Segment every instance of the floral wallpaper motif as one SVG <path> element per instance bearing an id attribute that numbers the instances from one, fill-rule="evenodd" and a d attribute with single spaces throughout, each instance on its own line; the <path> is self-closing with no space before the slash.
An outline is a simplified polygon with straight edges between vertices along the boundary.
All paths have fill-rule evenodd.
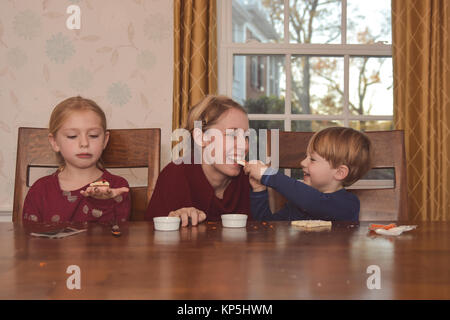
<path id="1" fill-rule="evenodd" d="M 107 93 L 107 97 L 110 103 L 114 105 L 122 106 L 126 104 L 127 104 L 131 97 L 131 95 L 129 87 L 125 84 L 121 82 L 117 82 L 112 84 L 111 85 L 108 89 Z"/>
<path id="2" fill-rule="evenodd" d="M 2 213 L 12 210 L 15 169 L 17 134 L 18 126 L 46 127 L 51 111 L 57 103 L 70 96 L 81 95 L 96 101 L 106 112 L 109 128 L 119 128 L 158 127 L 162 129 L 162 137 L 170 137 L 172 112 L 173 36 L 173 0 L 38 0 L 22 1 L 0 1 L 0 221 Z M 78 5 L 81 11 L 81 29 L 71 30 L 65 26 L 70 14 L 65 12 L 70 5 Z M 163 140 L 161 166 L 167 164 L 170 158 L 170 141 Z M 130 172 L 127 177 L 138 176 Z"/>
<path id="3" fill-rule="evenodd" d="M 137 64 L 138 68 L 142 69 L 146 69 L 148 70 L 152 68 L 155 64 L 156 62 L 156 58 L 154 54 L 150 51 L 149 50 L 145 50 L 145 51 L 140 52 L 138 56 L 137 57 Z"/>
<path id="4" fill-rule="evenodd" d="M 71 40 L 66 36 L 61 33 L 53 35 L 50 39 L 46 41 L 46 53 L 50 60 L 56 63 L 64 63 L 68 59 L 74 55 L 75 49 L 73 45 Z"/>
<path id="5" fill-rule="evenodd" d="M 14 31 L 19 37 L 23 37 L 25 39 L 32 39 L 36 37 L 41 33 L 42 29 L 41 24 L 41 20 L 38 14 L 30 10 L 26 10 L 17 14 L 14 19 L 13 23 L 13 27 Z"/>

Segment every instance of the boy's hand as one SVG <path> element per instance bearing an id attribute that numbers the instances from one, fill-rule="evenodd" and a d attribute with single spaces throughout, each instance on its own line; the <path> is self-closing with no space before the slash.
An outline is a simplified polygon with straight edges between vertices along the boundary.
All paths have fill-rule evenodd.
<path id="1" fill-rule="evenodd" d="M 249 162 L 246 162 L 244 167 L 244 171 L 248 176 L 249 174 L 249 181 L 252 188 L 254 192 L 258 192 L 266 190 L 266 187 L 260 183 L 262 175 L 268 167 L 268 166 L 263 163 L 262 161 L 257 161 L 253 160 Z"/>
<path id="2" fill-rule="evenodd" d="M 252 160 L 252 161 L 246 163 L 244 167 L 244 172 L 251 178 L 252 178 L 258 182 L 260 182 L 262 176 L 265 171 L 268 167 L 268 166 L 261 161 Z"/>
<path id="3" fill-rule="evenodd" d="M 258 192 L 265 191 L 267 189 L 265 185 L 262 184 L 257 180 L 251 177 L 249 177 L 249 181 L 252 188 L 253 192 Z"/>
<path id="4" fill-rule="evenodd" d="M 206 219 L 206 215 L 204 212 L 193 207 L 186 207 L 173 211 L 171 211 L 168 216 L 177 217 L 177 216 L 181 218 L 182 226 L 182 227 L 186 227 L 189 223 L 189 218 L 191 221 L 191 225 L 194 226 L 202 222 Z"/>
<path id="5" fill-rule="evenodd" d="M 80 194 L 86 197 L 90 196 L 90 197 L 103 200 L 110 199 L 114 198 L 124 193 L 129 192 L 129 188 L 125 187 L 118 188 L 100 187 L 89 187 L 85 190 L 80 190 Z"/>

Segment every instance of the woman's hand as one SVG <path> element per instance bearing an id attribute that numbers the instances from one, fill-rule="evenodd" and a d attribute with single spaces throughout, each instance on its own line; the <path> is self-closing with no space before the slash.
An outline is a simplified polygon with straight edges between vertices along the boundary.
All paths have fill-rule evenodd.
<path id="1" fill-rule="evenodd" d="M 118 188 L 100 187 L 89 187 L 85 190 L 80 190 L 80 194 L 86 197 L 90 197 L 103 200 L 115 198 L 115 197 L 119 196 L 124 193 L 129 192 L 129 188 L 125 187 Z"/>
<path id="2" fill-rule="evenodd" d="M 182 226 L 182 227 L 186 227 L 189 223 L 189 218 L 191 221 L 192 226 L 196 226 L 198 224 L 202 222 L 206 219 L 206 215 L 204 212 L 193 207 L 186 207 L 173 211 L 171 211 L 168 216 L 176 217 L 177 216 L 181 218 Z"/>

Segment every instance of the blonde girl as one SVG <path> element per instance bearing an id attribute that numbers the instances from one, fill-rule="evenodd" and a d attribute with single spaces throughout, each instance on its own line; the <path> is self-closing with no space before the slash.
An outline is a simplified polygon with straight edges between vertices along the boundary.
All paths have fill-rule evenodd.
<path id="1" fill-rule="evenodd" d="M 100 157 L 108 142 L 109 133 L 106 129 L 106 118 L 104 112 L 94 101 L 79 96 L 69 98 L 59 103 L 54 109 L 50 117 L 48 138 L 51 146 L 60 159 L 61 165 L 55 173 L 37 180 L 30 189 L 25 200 L 23 212 L 23 222 L 49 223 L 97 221 L 102 222 L 118 222 L 127 220 L 130 213 L 130 202 L 128 184 L 124 178 L 112 174 L 103 168 Z"/>

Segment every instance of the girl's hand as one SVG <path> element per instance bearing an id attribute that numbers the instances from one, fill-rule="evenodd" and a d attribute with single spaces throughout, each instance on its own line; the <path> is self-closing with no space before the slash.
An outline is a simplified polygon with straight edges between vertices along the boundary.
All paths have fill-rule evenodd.
<path id="1" fill-rule="evenodd" d="M 86 197 L 90 197 L 103 200 L 110 199 L 114 198 L 124 193 L 129 192 L 129 189 L 126 187 L 117 188 L 101 187 L 89 187 L 85 190 L 80 190 L 80 194 Z"/>
<path id="2" fill-rule="evenodd" d="M 204 212 L 193 207 L 186 207 L 173 211 L 171 211 L 168 216 L 176 217 L 177 216 L 181 218 L 182 226 L 182 227 L 186 227 L 189 223 L 189 218 L 191 221 L 192 226 L 196 226 L 198 224 L 202 222 L 206 219 L 206 215 Z"/>

